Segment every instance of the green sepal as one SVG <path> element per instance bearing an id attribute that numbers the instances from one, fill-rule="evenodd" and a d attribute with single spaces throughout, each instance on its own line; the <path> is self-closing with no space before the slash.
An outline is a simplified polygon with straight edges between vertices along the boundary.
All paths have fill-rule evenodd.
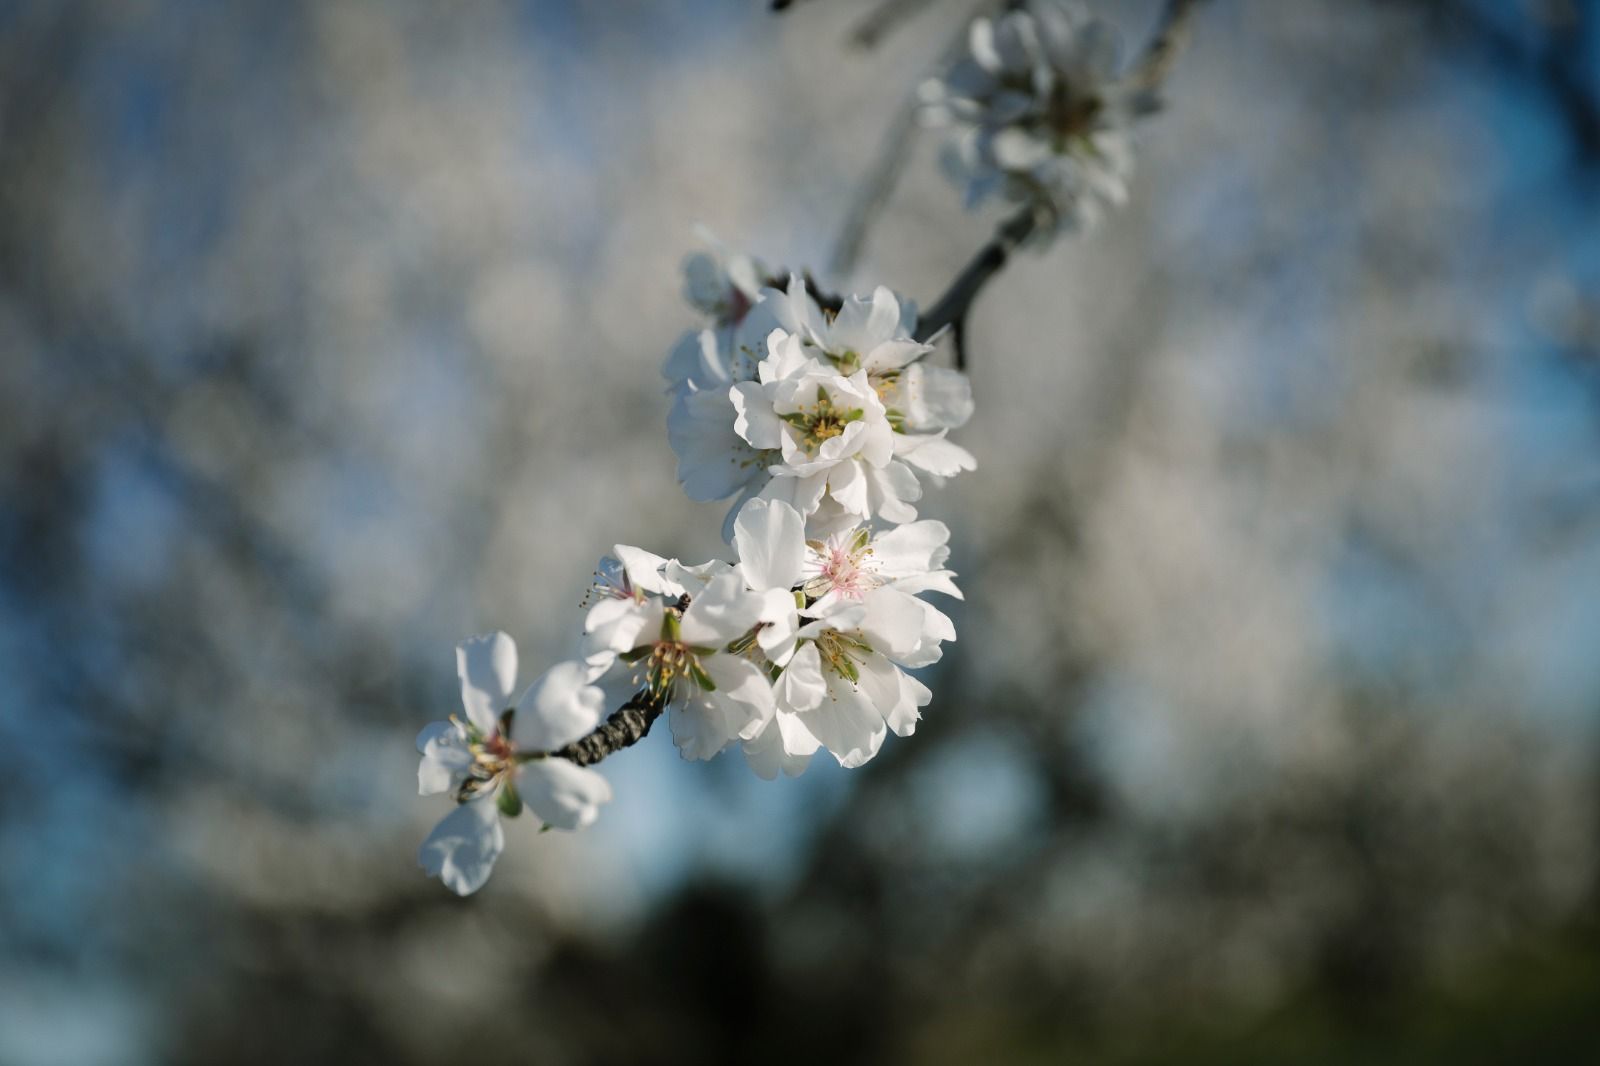
<path id="1" fill-rule="evenodd" d="M 848 424 L 859 420 L 864 417 L 864 408 L 854 408 L 838 416 L 839 421 Z"/>
<path id="2" fill-rule="evenodd" d="M 697 660 L 690 662 L 688 670 L 690 676 L 701 689 L 707 692 L 712 692 L 716 690 L 715 683 Z"/>
<path id="3" fill-rule="evenodd" d="M 681 639 L 681 622 L 676 612 L 669 610 L 663 616 L 660 638 L 663 642 L 678 643 Z"/>
<path id="4" fill-rule="evenodd" d="M 872 535 L 870 529 L 863 527 L 857 531 L 852 540 L 850 551 L 852 555 L 857 554 L 867 547 Z"/>
<path id="5" fill-rule="evenodd" d="M 507 708 L 500 713 L 499 718 L 499 731 L 501 736 L 511 736 L 512 724 L 515 714 L 515 708 Z"/>
<path id="6" fill-rule="evenodd" d="M 620 654 L 619 658 L 626 663 L 630 665 L 637 662 L 650 654 L 653 650 L 652 646 L 646 645 Z"/>
<path id="7" fill-rule="evenodd" d="M 497 804 L 501 813 L 510 819 L 516 817 L 522 812 L 523 804 L 513 781 L 507 780 L 497 795 Z"/>
<path id="8" fill-rule="evenodd" d="M 715 646 L 688 646 L 688 650 L 695 656 L 709 656 L 717 653 L 720 649 Z M 730 644 L 728 650 L 732 650 L 733 646 Z"/>

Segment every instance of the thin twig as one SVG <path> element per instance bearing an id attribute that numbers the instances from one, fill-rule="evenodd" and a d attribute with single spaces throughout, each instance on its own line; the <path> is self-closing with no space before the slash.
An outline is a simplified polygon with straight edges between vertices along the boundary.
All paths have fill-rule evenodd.
<path id="1" fill-rule="evenodd" d="M 856 47 L 868 50 L 873 49 L 883 41 L 889 33 L 933 5 L 934 0 L 883 0 L 880 4 L 855 24 L 849 34 L 849 41 Z"/>
<path id="2" fill-rule="evenodd" d="M 957 368 L 965 368 L 964 344 L 966 320 L 972 305 L 985 285 L 1004 268 L 1014 250 L 1033 233 L 1042 220 L 1039 208 L 1031 205 L 1023 208 L 1002 223 L 991 240 L 979 251 L 922 318 L 918 330 L 918 339 L 925 341 L 947 327 L 952 328 Z M 1193 11 L 1201 0 L 1168 0 L 1157 28 L 1144 54 L 1127 72 L 1126 80 L 1140 87 L 1153 88 L 1168 75 L 1188 37 Z"/>
<path id="3" fill-rule="evenodd" d="M 1130 85 L 1145 89 L 1154 89 L 1167 77 L 1189 38 L 1194 13 L 1201 0 L 1168 0 L 1152 38 L 1144 53 L 1125 75 L 1125 79 Z"/>
<path id="4" fill-rule="evenodd" d="M 591 765 L 642 740 L 666 708 L 665 700 L 653 697 L 646 691 L 641 691 L 616 711 L 590 733 L 552 754 L 581 766 Z"/>
<path id="5" fill-rule="evenodd" d="M 883 207 L 898 180 L 912 140 L 918 128 L 917 117 L 918 99 L 914 91 L 900 107 L 887 131 L 872 169 L 864 180 L 841 228 L 830 267 L 835 278 L 846 278 L 854 268 L 861 252 L 872 219 Z"/>
<path id="6" fill-rule="evenodd" d="M 830 266 L 835 278 L 844 278 L 854 269 L 872 222 L 888 199 L 910 154 L 911 143 L 918 128 L 917 113 L 920 106 L 919 86 L 915 86 L 902 102 L 883 138 L 871 170 L 863 180 L 841 227 Z M 960 29 L 948 42 L 938 58 L 936 69 L 945 69 L 967 46 L 967 26 L 975 19 L 995 6 L 995 0 L 981 0 L 961 22 Z"/>
<path id="7" fill-rule="evenodd" d="M 1031 205 L 1021 209 L 1002 224 L 988 243 L 982 247 L 928 311 L 920 318 L 917 339 L 925 341 L 947 326 L 955 327 L 959 336 L 971 306 L 986 283 L 1005 266 L 1011 254 L 1034 230 L 1040 221 L 1038 213 Z M 964 358 L 958 352 L 958 363 Z"/>

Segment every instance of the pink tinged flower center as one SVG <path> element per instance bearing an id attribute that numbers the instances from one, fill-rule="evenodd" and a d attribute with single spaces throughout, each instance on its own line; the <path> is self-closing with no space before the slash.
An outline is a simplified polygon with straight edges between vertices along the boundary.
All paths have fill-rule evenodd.
<path id="1" fill-rule="evenodd" d="M 845 597 L 858 600 L 882 583 L 867 561 L 872 554 L 869 531 L 861 529 L 848 534 L 834 534 L 826 542 L 808 541 L 817 573 L 802 586 L 809 597 L 818 598 L 832 590 Z"/>
<path id="2" fill-rule="evenodd" d="M 518 760 L 517 745 L 498 729 L 493 735 L 485 736 L 474 729 L 468 728 L 468 751 L 472 760 L 457 799 L 463 803 L 478 795 L 492 790 L 500 780 L 514 773 Z"/>
<path id="3" fill-rule="evenodd" d="M 602 560 L 600 566 L 594 573 L 594 580 L 580 605 L 580 609 L 586 608 L 592 603 L 608 599 L 629 599 L 642 604 L 646 598 L 644 592 L 633 587 L 620 561 L 608 556 Z"/>

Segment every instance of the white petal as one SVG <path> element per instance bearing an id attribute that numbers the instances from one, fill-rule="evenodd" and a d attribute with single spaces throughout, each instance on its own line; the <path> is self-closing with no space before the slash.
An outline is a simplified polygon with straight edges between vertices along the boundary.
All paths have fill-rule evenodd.
<path id="1" fill-rule="evenodd" d="M 829 495 L 840 508 L 856 516 L 863 517 L 870 515 L 869 494 L 869 482 L 860 462 L 849 461 L 839 464 L 830 471 L 827 478 Z"/>
<path id="2" fill-rule="evenodd" d="M 621 563 L 630 584 L 636 590 L 673 597 L 681 596 L 684 592 L 683 587 L 664 576 L 662 572 L 668 561 L 659 555 L 628 545 L 618 544 L 613 546 L 613 553 Z"/>
<path id="3" fill-rule="evenodd" d="M 814 644 L 809 642 L 799 646 L 775 684 L 775 698 L 779 712 L 800 712 L 812 710 L 819 705 L 826 695 L 826 686 L 821 670 L 820 654 Z"/>
<path id="4" fill-rule="evenodd" d="M 940 477 L 949 477 L 961 472 L 976 469 L 976 460 L 967 450 L 944 439 L 942 430 L 936 435 L 899 434 L 895 439 L 895 453 L 907 463 Z"/>
<path id="5" fill-rule="evenodd" d="M 689 700 L 673 704 L 668 713 L 668 722 L 675 744 L 683 758 L 693 760 L 707 760 L 718 754 L 736 738 L 739 730 L 728 723 L 723 715 L 723 707 L 703 698 L 705 694 L 697 694 Z"/>
<path id="6" fill-rule="evenodd" d="M 901 378 L 900 387 L 908 422 L 913 429 L 959 428 L 969 420 L 974 410 L 970 379 L 964 373 L 949 368 L 929 366 L 925 363 L 917 363 L 907 368 Z"/>
<path id="7" fill-rule="evenodd" d="M 898 299 L 888 287 L 878 286 L 869 299 L 853 296 L 845 300 L 829 331 L 830 354 L 839 355 L 851 350 L 862 358 L 862 365 L 867 365 L 865 357 L 874 349 L 885 342 L 895 338 L 899 330 L 901 315 Z"/>
<path id="8" fill-rule="evenodd" d="M 590 826 L 598 817 L 600 805 L 612 801 L 612 791 L 606 779 L 595 771 L 578 766 L 565 759 L 551 757 L 524 764 L 518 777 L 518 791 L 525 804 L 546 824 L 560 829 L 575 830 Z"/>
<path id="9" fill-rule="evenodd" d="M 464 897 L 476 891 L 486 882 L 504 846 L 504 834 L 492 794 L 459 806 L 439 822 L 419 850 L 419 863 L 430 876 L 436 876 L 451 890 Z"/>
<path id="10" fill-rule="evenodd" d="M 895 461 L 880 469 L 870 468 L 866 471 L 869 487 L 870 513 L 890 523 L 905 523 L 916 520 L 916 510 L 908 504 L 920 498 L 922 490 L 913 470 L 903 462 Z"/>
<path id="11" fill-rule="evenodd" d="M 859 687 L 879 715 L 886 719 L 895 713 L 901 697 L 901 691 L 898 678 L 900 671 L 882 654 L 870 654 L 858 663 Z"/>
<path id="12" fill-rule="evenodd" d="M 765 499 L 779 499 L 788 503 L 803 515 L 809 515 L 817 510 L 828 484 L 828 475 L 826 471 L 806 476 L 792 476 L 785 474 L 774 475 L 761 490 L 759 496 Z"/>
<path id="13" fill-rule="evenodd" d="M 884 718 L 851 682 L 829 675 L 829 696 L 814 709 L 800 716 L 807 728 L 844 768 L 853 768 L 862 765 L 876 754 L 886 734 Z"/>
<path id="14" fill-rule="evenodd" d="M 584 662 L 568 661 L 555 664 L 531 684 L 519 702 L 513 724 L 513 736 L 518 746 L 524 750 L 540 752 L 555 751 L 590 732 L 597 726 L 604 712 L 604 695 L 598 687 L 588 683 L 589 669 Z"/>
<path id="15" fill-rule="evenodd" d="M 463 730 L 454 722 L 444 721 L 431 723 L 421 731 L 417 739 L 417 747 L 422 756 L 418 769 L 418 784 L 419 796 L 455 792 L 464 780 L 473 762 Z"/>
<path id="16" fill-rule="evenodd" d="M 768 781 L 774 779 L 780 770 L 788 776 L 798 776 L 807 766 L 820 744 L 795 714 L 780 711 L 755 739 L 744 742 L 743 749 L 748 763 L 757 774 Z"/>
<path id="17" fill-rule="evenodd" d="M 753 737 L 774 712 L 774 698 L 772 684 L 765 672 L 748 660 L 725 653 L 702 658 L 702 666 L 717 687 L 708 697 L 721 706 L 723 716 L 735 735 L 742 739 Z"/>
<path id="18" fill-rule="evenodd" d="M 778 329 L 772 331 L 766 338 L 767 357 L 761 363 L 758 372 L 760 381 L 764 384 L 802 375 L 815 369 L 820 369 L 820 365 L 809 355 L 800 335 Z"/>
<path id="19" fill-rule="evenodd" d="M 903 592 L 914 595 L 930 591 L 940 592 L 959 600 L 964 599 L 964 595 L 954 583 L 955 573 L 949 570 L 938 570 L 920 574 L 912 575 L 892 580 L 893 587 Z"/>
<path id="20" fill-rule="evenodd" d="M 893 659 L 900 659 L 918 649 L 923 639 L 923 629 L 926 618 L 921 601 L 892 587 L 881 587 L 868 593 L 862 601 L 867 613 L 860 626 L 869 643 L 876 649 Z"/>
<path id="21" fill-rule="evenodd" d="M 782 421 L 774 414 L 772 402 L 765 393 L 765 387 L 755 382 L 745 381 L 732 386 L 728 394 L 735 413 L 733 427 L 736 434 L 755 449 L 775 449 L 780 447 L 785 439 Z"/>
<path id="22" fill-rule="evenodd" d="M 757 631 L 757 642 L 770 661 L 782 667 L 793 653 L 799 624 L 798 608 L 793 593 L 787 589 L 769 589 L 761 594 L 762 606 L 759 619 L 762 624 Z"/>
<path id="23" fill-rule="evenodd" d="M 682 640 L 687 644 L 720 647 L 747 633 L 759 621 L 762 605 L 761 597 L 745 588 L 743 577 L 735 570 L 714 579 L 692 599 L 682 618 L 681 625 Z"/>
<path id="24" fill-rule="evenodd" d="M 793 506 L 780 500 L 754 499 L 745 504 L 735 522 L 734 542 L 746 582 L 755 590 L 790 589 L 800 581 L 805 555 L 804 519 Z"/>
<path id="25" fill-rule="evenodd" d="M 749 446 L 734 430 L 736 413 L 726 388 L 685 392 L 676 398 L 669 413 L 667 424 L 669 443 L 678 460 L 677 475 L 690 499 L 702 501 L 721 499 L 734 493 L 760 471 L 758 464 L 744 462 L 752 453 Z"/>
<path id="26" fill-rule="evenodd" d="M 918 680 L 901 670 L 898 677 L 901 688 L 901 699 L 894 712 L 886 715 L 887 724 L 898 736 L 911 736 L 920 717 L 920 708 L 931 702 L 932 692 Z"/>
<path id="27" fill-rule="evenodd" d="M 660 630 L 664 608 L 662 601 L 653 597 L 641 603 L 632 599 L 604 598 L 591 607 L 585 619 L 585 635 L 583 649 L 586 658 L 591 658 L 595 653 L 607 651 L 621 653 L 655 640 Z"/>
<path id="28" fill-rule="evenodd" d="M 935 520 L 923 520 L 900 525 L 873 538 L 871 559 L 876 571 L 881 577 L 892 579 L 926 573 L 941 564 L 948 555 L 949 528 L 943 523 Z"/>
<path id="29" fill-rule="evenodd" d="M 485 734 L 491 735 L 498 731 L 498 715 L 510 706 L 517 670 L 517 653 L 514 641 L 505 632 L 497 632 L 470 638 L 457 644 L 457 662 L 464 709 L 471 723 Z"/>

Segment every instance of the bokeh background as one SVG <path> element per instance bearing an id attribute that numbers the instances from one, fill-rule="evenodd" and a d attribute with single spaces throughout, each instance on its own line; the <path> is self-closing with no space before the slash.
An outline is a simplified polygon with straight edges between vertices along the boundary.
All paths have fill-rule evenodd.
<path id="1" fill-rule="evenodd" d="M 967 597 L 921 729 L 856 772 L 819 761 L 799 780 L 762 783 L 736 758 L 683 763 L 663 733 L 603 764 L 617 797 L 592 832 L 538 835 L 522 820 L 489 887 L 463 902 L 421 874 L 414 848 L 444 806 L 415 796 L 415 731 L 454 708 L 453 641 L 495 627 L 517 637 L 527 674 L 571 650 L 594 560 L 614 541 L 693 559 L 719 554 L 720 507 L 689 503 L 676 488 L 658 363 L 693 317 L 678 293 L 695 226 L 842 290 L 884 283 L 929 304 L 1001 216 L 964 214 L 936 168 L 937 136 L 916 133 L 850 277 L 827 272 L 832 246 L 906 99 L 973 7 L 928 0 L 870 49 L 851 42 L 869 3 L 805 0 L 780 17 L 755 0 L 15 1 L 0 13 L 0 1063 L 1343 1063 L 1583 1061 L 1600 1049 L 1600 11 L 1594 3 L 1217 0 L 1203 7 L 1160 114 L 1142 127 L 1132 204 L 1090 234 L 1017 259 L 980 300 L 968 331 L 977 416 L 959 436 L 981 465 L 927 498 L 924 514 L 948 521 Z M 1136 49 L 1156 5 L 1104 4 Z"/>

